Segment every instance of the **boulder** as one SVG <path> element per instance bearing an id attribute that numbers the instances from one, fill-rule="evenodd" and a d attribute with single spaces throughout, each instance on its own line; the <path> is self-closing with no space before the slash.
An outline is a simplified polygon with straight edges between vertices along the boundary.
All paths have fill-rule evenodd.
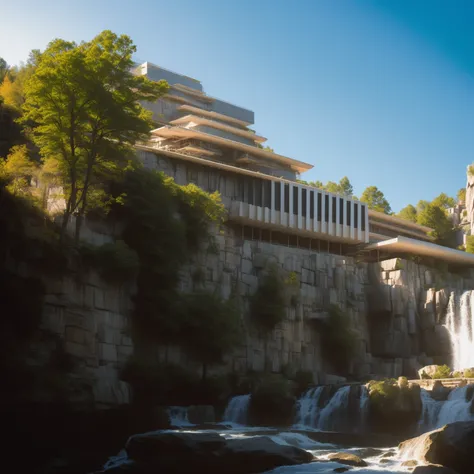
<path id="1" fill-rule="evenodd" d="M 418 370 L 418 372 L 420 379 L 426 378 L 423 374 L 427 374 L 425 375 L 429 377 L 428 378 L 432 378 L 432 377 L 437 370 L 439 366 L 437 365 L 428 365 Z"/>
<path id="2" fill-rule="evenodd" d="M 440 380 L 435 380 L 431 393 L 431 397 L 435 400 L 440 401 L 446 401 L 451 391 L 448 387 L 444 387 L 444 386 Z"/>
<path id="3" fill-rule="evenodd" d="M 328 458 L 329 460 L 343 464 L 351 466 L 364 467 L 368 464 L 358 456 L 351 453 L 341 452 L 329 454 Z"/>
<path id="4" fill-rule="evenodd" d="M 457 422 L 446 425 L 440 429 L 429 432 L 416 438 L 411 439 L 401 443 L 399 447 L 402 456 L 406 458 L 415 458 L 421 461 L 445 466 L 453 469 L 460 474 L 471 474 L 473 471 L 472 452 L 474 447 L 474 421 L 467 421 L 465 422 Z"/>
<path id="5" fill-rule="evenodd" d="M 307 463 L 313 461 L 313 454 L 297 447 L 277 444 L 268 437 L 263 436 L 257 437 L 227 440 L 216 433 L 199 433 L 163 431 L 147 433 L 132 436 L 125 445 L 129 460 L 133 461 L 130 471 L 139 474 L 156 474 L 156 472 L 165 472 L 171 474 L 187 472 L 191 465 L 193 470 L 210 474 L 221 474 L 225 472 L 231 474 L 247 474 L 269 470 L 280 466 Z"/>
<path id="6" fill-rule="evenodd" d="M 214 407 L 206 405 L 201 405 L 197 406 L 192 406 L 188 407 L 187 413 L 189 422 L 193 424 L 215 423 L 216 420 Z"/>
<path id="7" fill-rule="evenodd" d="M 444 466 L 438 465 L 430 464 L 428 465 L 418 466 L 413 470 L 413 474 L 458 474 L 458 473 L 450 468 Z"/>

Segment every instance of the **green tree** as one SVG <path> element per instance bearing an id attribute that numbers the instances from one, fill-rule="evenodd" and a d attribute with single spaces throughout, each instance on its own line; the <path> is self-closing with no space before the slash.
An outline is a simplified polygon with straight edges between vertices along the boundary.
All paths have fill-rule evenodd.
<path id="1" fill-rule="evenodd" d="M 167 82 L 153 82 L 142 76 L 136 76 L 131 72 L 133 64 L 132 56 L 136 49 L 131 39 L 124 35 L 119 36 L 106 29 L 90 42 L 78 44 L 58 39 L 52 41 L 41 55 L 34 73 L 26 83 L 25 121 L 30 120 L 37 124 L 33 131 L 33 139 L 43 157 L 55 157 L 59 164 L 66 203 L 63 219 L 62 236 L 72 214 L 76 214 L 76 242 L 79 238 L 82 219 L 88 208 L 88 200 L 92 192 L 100 186 L 106 176 L 125 168 L 134 143 L 146 136 L 152 127 L 151 114 L 140 105 L 139 101 L 154 101 L 168 90 Z"/>
<path id="2" fill-rule="evenodd" d="M 369 209 L 373 210 L 387 214 L 391 214 L 391 208 L 382 191 L 381 191 L 375 186 L 368 186 L 364 191 L 360 199 L 363 202 L 367 203 Z"/>
<path id="3" fill-rule="evenodd" d="M 457 196 L 458 202 L 465 202 L 466 198 L 466 188 L 463 187 L 462 189 L 461 187 L 457 193 Z"/>
<path id="4" fill-rule="evenodd" d="M 0 57 L 0 84 L 2 83 L 6 75 L 9 68 L 7 63 L 4 58 Z"/>
<path id="5" fill-rule="evenodd" d="M 424 200 L 421 200 L 417 203 L 416 207 L 417 213 L 419 213 L 421 212 L 430 204 L 429 201 Z"/>
<path id="6" fill-rule="evenodd" d="M 451 246 L 449 247 L 455 246 L 454 232 L 452 223 L 447 216 L 445 211 L 440 207 L 430 203 L 422 211 L 418 212 L 417 223 L 421 225 L 429 227 L 434 230 L 430 233 L 440 245 Z"/>
<path id="7" fill-rule="evenodd" d="M 196 292 L 182 297 L 182 316 L 183 320 L 179 335 L 180 343 L 191 356 L 202 364 L 202 380 L 207 379 L 207 370 L 209 365 L 222 363 L 225 355 L 233 350 L 241 340 L 241 323 L 240 316 L 231 300 L 224 301 L 217 293 Z"/>
<path id="8" fill-rule="evenodd" d="M 443 209 L 447 209 L 455 206 L 456 202 L 454 198 L 450 197 L 444 193 L 442 193 L 435 198 L 434 198 L 431 204 L 432 204 L 439 207 Z"/>
<path id="9" fill-rule="evenodd" d="M 39 170 L 38 164 L 30 159 L 26 145 L 19 145 L 12 147 L 12 149 L 4 162 L 0 164 L 0 177 L 8 183 L 7 188 L 13 195 L 24 195 L 28 194 L 28 188 L 31 183 L 31 179 L 37 175 Z"/>
<path id="10" fill-rule="evenodd" d="M 415 223 L 417 222 L 417 209 L 412 205 L 410 204 L 408 205 L 402 209 L 400 211 L 397 215 L 397 217 L 399 217 L 403 219 L 408 220 Z"/>
<path id="11" fill-rule="evenodd" d="M 466 252 L 473 254 L 474 254 L 474 236 L 466 236 Z"/>
<path id="12" fill-rule="evenodd" d="M 353 194 L 353 187 L 348 177 L 344 176 L 339 182 L 339 193 L 347 196 L 352 196 Z"/>

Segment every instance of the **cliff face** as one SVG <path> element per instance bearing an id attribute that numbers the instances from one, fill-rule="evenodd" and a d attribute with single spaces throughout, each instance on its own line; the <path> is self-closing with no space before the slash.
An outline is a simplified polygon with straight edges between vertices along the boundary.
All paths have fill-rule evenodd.
<path id="1" fill-rule="evenodd" d="M 228 358 L 225 364 L 211 369 L 216 373 L 244 372 L 249 369 L 260 371 L 266 367 L 273 372 L 302 370 L 312 372 L 316 383 L 330 383 L 337 380 L 334 369 L 321 355 L 321 321 L 328 317 L 330 305 L 337 305 L 346 313 L 355 338 L 355 352 L 348 370 L 351 376 L 362 380 L 375 377 L 416 376 L 418 368 L 431 363 L 450 363 L 451 345 L 444 323 L 450 292 L 474 288 L 473 276 L 463 278 L 457 275 L 444 274 L 409 261 L 394 259 L 376 263 L 356 263 L 353 258 L 244 239 L 229 227 L 223 233 L 217 233 L 215 249 L 199 254 L 193 263 L 181 271 L 181 291 L 188 292 L 198 288 L 219 291 L 225 299 L 232 293 L 237 294 L 246 332 L 245 343 Z M 109 285 L 92 272 L 81 274 L 73 273 L 60 279 L 43 278 L 46 290 L 41 330 L 58 336 L 63 342 L 65 352 L 73 357 L 75 364 L 69 379 L 68 398 L 78 403 L 100 406 L 111 406 L 130 402 L 130 392 L 127 384 L 119 380 L 119 370 L 135 349 L 128 332 L 134 285 L 117 287 Z M 291 272 L 298 284 L 293 302 L 287 307 L 285 320 L 263 339 L 256 333 L 249 316 L 250 297 L 255 293 L 267 265 L 275 265 L 285 272 Z M 155 358 L 201 370 L 179 347 L 159 347 L 153 350 Z M 84 235 L 89 241 L 102 242 L 108 240 L 104 230 L 89 227 Z M 39 363 L 49 349 L 39 341 L 31 346 L 31 359 Z M 198 283 L 195 277 L 197 272 L 201 275 Z"/>
<path id="2" fill-rule="evenodd" d="M 465 203 L 467 214 L 467 219 L 470 224 L 470 235 L 474 235 L 474 176 L 469 174 L 469 170 L 467 174 L 466 195 L 466 199 Z"/>

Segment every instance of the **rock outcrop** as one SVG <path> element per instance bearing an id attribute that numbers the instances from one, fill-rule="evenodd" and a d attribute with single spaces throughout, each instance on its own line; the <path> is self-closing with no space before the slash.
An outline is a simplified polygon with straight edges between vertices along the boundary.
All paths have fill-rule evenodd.
<path id="1" fill-rule="evenodd" d="M 329 454 L 328 458 L 329 460 L 337 462 L 341 464 L 349 465 L 350 466 L 363 467 L 368 466 L 366 462 L 358 456 L 350 453 L 344 452 L 337 453 Z"/>
<path id="2" fill-rule="evenodd" d="M 157 472 L 178 473 L 186 472 L 192 467 L 193 471 L 209 474 L 220 474 L 224 472 L 232 474 L 249 474 L 268 470 L 285 465 L 293 465 L 307 463 L 313 461 L 313 454 L 297 447 L 280 445 L 265 436 L 239 439 L 226 439 L 216 433 L 186 433 L 166 431 L 134 435 L 128 441 L 125 448 L 128 456 L 127 465 L 127 471 L 136 474 L 153 474 Z M 117 467 L 113 467 L 103 472 L 117 472 Z"/>
<path id="3" fill-rule="evenodd" d="M 445 466 L 454 470 L 460 474 L 471 474 L 473 471 L 473 465 L 472 458 L 474 446 L 474 422 L 468 421 L 466 422 L 457 422 L 446 425 L 439 429 L 401 443 L 399 447 L 402 456 L 408 459 L 417 459 L 429 463 Z"/>

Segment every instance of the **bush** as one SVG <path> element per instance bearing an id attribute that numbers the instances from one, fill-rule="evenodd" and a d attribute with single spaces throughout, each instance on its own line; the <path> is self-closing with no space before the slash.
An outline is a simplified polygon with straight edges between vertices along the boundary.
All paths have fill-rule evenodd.
<path id="1" fill-rule="evenodd" d="M 463 376 L 466 378 L 474 378 L 474 369 L 472 368 L 468 369 L 465 369 L 463 372 Z"/>
<path id="2" fill-rule="evenodd" d="M 451 370 L 447 365 L 443 365 L 438 367 L 432 377 L 432 379 L 438 379 L 451 378 Z"/>
<path id="3" fill-rule="evenodd" d="M 347 371 L 349 362 L 355 350 L 356 336 L 354 332 L 351 328 L 351 323 L 347 315 L 336 305 L 332 305 L 329 309 L 329 317 L 322 327 L 321 336 L 321 346 L 323 357 L 332 364 L 337 371 L 342 372 Z"/>
<path id="4" fill-rule="evenodd" d="M 292 424 L 294 415 L 294 405 L 295 401 L 292 392 L 293 387 L 289 380 L 278 374 L 266 375 L 259 382 L 251 394 L 249 409 L 249 417 L 251 424 L 259 426 L 288 426 Z"/>

